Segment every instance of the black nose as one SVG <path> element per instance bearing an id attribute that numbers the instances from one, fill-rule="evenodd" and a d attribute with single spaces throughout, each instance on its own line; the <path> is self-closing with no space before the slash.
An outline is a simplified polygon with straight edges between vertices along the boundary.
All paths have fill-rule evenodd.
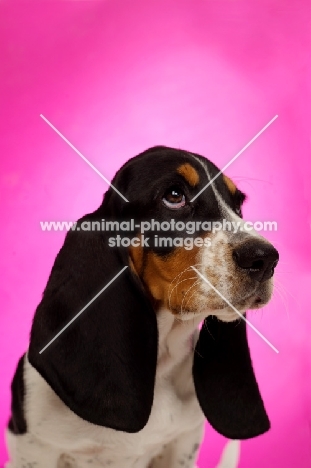
<path id="1" fill-rule="evenodd" d="M 251 278 L 257 281 L 262 282 L 267 280 L 273 276 L 274 270 L 278 262 L 279 258 L 278 252 L 270 243 L 259 240 L 252 240 L 245 242 L 235 249 L 233 251 L 233 257 L 237 265 L 241 268 L 247 271 L 247 272 Z"/>

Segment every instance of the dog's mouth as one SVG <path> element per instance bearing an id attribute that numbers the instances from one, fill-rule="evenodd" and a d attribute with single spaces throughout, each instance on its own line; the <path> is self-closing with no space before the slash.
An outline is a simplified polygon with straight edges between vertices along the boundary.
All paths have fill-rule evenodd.
<path id="1" fill-rule="evenodd" d="M 260 284 L 259 283 L 256 293 L 249 299 L 251 299 L 251 303 L 249 306 L 250 309 L 257 309 L 263 307 L 268 304 L 271 299 L 273 291 L 273 278 L 270 279 Z"/>
<path id="2" fill-rule="evenodd" d="M 234 297 L 227 296 L 226 298 L 225 293 L 218 295 L 212 291 L 212 297 L 210 296 L 211 292 L 210 290 L 208 294 L 199 291 L 195 303 L 197 307 L 191 308 L 185 308 L 182 310 L 175 310 L 174 314 L 179 316 L 180 319 L 184 320 L 188 320 L 198 315 L 206 316 L 213 315 L 223 321 L 227 322 L 234 321 L 240 318 L 240 314 L 244 315 L 247 310 L 259 309 L 267 305 L 272 297 L 273 285 L 271 278 L 265 282 L 258 284 L 250 291 L 244 291 L 234 295 Z"/>
<path id="3" fill-rule="evenodd" d="M 253 304 L 251 308 L 253 308 L 253 309 L 262 307 L 266 304 L 261 296 L 258 296 L 254 299 Z"/>
<path id="4" fill-rule="evenodd" d="M 223 308 L 219 308 L 214 315 L 216 315 L 219 319 L 227 322 L 236 320 L 240 317 L 239 313 L 244 315 L 247 310 L 252 310 L 259 309 L 267 305 L 271 299 L 273 290 L 273 284 L 271 280 L 269 280 L 264 283 L 260 284 L 256 291 L 249 295 L 247 295 L 242 299 L 238 299 L 233 301 L 229 303 L 225 303 Z"/>

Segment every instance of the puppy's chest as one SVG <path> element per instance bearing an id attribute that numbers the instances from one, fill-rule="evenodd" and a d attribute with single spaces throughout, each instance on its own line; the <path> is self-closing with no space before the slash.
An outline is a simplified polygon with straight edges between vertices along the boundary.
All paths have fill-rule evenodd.
<path id="1" fill-rule="evenodd" d="M 136 434 L 113 433 L 111 441 L 115 443 L 115 449 L 121 443 L 123 448 L 129 455 L 136 451 L 135 455 L 140 456 L 147 453 L 158 453 L 166 445 L 178 437 L 182 433 L 198 426 L 201 419 L 203 422 L 203 416 L 194 393 L 190 392 L 186 396 L 180 395 L 175 383 L 168 379 L 160 379 L 156 382 L 153 406 L 148 422 L 142 431 Z"/>
<path id="2" fill-rule="evenodd" d="M 171 440 L 177 437 L 180 433 L 197 426 L 203 416 L 200 409 L 195 393 L 191 372 L 190 362 L 184 365 L 182 370 L 183 374 L 177 375 L 175 380 L 174 376 L 158 378 L 156 382 L 153 407 L 149 420 L 145 428 L 145 437 L 152 441 L 157 440 L 160 442 L 164 440 Z"/>
<path id="3" fill-rule="evenodd" d="M 174 362 L 170 359 L 164 360 L 158 368 L 155 387 L 153 407 L 147 424 L 140 432 L 132 434 L 93 425 L 83 420 L 70 411 L 29 363 L 27 367 L 27 418 L 29 422 L 29 429 L 33 436 L 44 442 L 60 449 L 60 453 L 71 453 L 80 460 L 94 456 L 102 462 L 112 459 L 119 459 L 120 467 L 127 458 L 129 467 L 130 461 L 146 456 L 151 458 L 159 453 L 166 444 L 175 439 L 182 433 L 198 426 L 204 418 L 195 395 L 191 371 L 193 356 L 189 355 L 177 366 L 173 366 Z"/>

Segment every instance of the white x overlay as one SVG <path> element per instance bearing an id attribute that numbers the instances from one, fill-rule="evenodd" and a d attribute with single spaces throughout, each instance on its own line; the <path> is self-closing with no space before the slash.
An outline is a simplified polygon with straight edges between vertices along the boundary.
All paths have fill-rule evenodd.
<path id="1" fill-rule="evenodd" d="M 210 282 L 207 278 L 203 275 L 193 266 L 190 267 L 198 274 L 202 280 L 203 280 L 224 300 L 232 310 L 238 314 L 240 318 L 244 320 L 266 343 L 277 353 L 279 353 L 279 352 L 271 343 L 268 339 L 264 337 L 254 325 L 245 318 L 243 314 L 239 311 L 221 294 Z"/>
<path id="2" fill-rule="evenodd" d="M 98 293 L 77 313 L 62 329 L 54 337 L 44 348 L 43 347 L 39 353 L 40 354 L 41 354 L 60 336 L 77 318 L 95 301 L 112 283 L 129 267 L 127 266 L 126 266 L 120 270 Z"/>
<path id="3" fill-rule="evenodd" d="M 201 194 L 244 152 L 278 117 L 278 115 L 276 115 L 242 148 L 192 199 L 191 203 Z M 117 188 L 113 186 L 109 180 L 79 151 L 75 147 L 47 118 L 40 114 L 40 117 L 65 141 L 89 166 L 120 196 L 127 202 L 129 201 Z M 43 347 L 39 353 L 42 354 L 66 329 L 91 305 L 124 271 L 128 267 L 126 266 L 116 274 L 87 304 L 63 327 L 45 347 Z M 243 320 L 277 353 L 279 352 L 270 342 L 270 341 L 261 334 L 254 325 L 245 318 L 243 314 L 234 307 L 210 282 L 207 278 L 200 273 L 194 266 L 190 266 L 204 282 L 205 281 L 222 299 L 232 310 L 236 312 L 239 317 Z"/>
<path id="4" fill-rule="evenodd" d="M 58 134 L 75 152 L 93 169 L 110 187 L 121 197 L 122 197 L 125 202 L 129 202 L 129 200 L 113 185 L 111 183 L 90 161 L 79 151 L 75 147 L 48 119 L 41 114 L 40 113 L 40 117 Z"/>

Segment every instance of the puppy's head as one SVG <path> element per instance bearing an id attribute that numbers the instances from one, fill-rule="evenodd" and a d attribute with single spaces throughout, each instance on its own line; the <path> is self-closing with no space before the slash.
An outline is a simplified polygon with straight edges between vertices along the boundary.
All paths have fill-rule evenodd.
<path id="1" fill-rule="evenodd" d="M 164 307 L 179 319 L 188 320 L 199 314 L 205 320 L 194 356 L 193 377 L 198 398 L 204 413 L 215 429 L 230 438 L 250 438 L 268 430 L 269 424 L 254 375 L 248 348 L 244 321 L 238 321 L 234 307 L 244 314 L 247 309 L 262 307 L 271 297 L 273 271 L 278 259 L 277 250 L 254 231 L 242 229 L 241 205 L 246 196 L 206 158 L 183 151 L 157 146 L 128 161 L 117 173 L 99 209 L 79 220 L 78 229 L 69 233 L 53 267 L 42 301 L 38 306 L 32 327 L 29 360 L 66 404 L 79 416 L 93 423 L 129 432 L 140 431 L 147 422 L 152 408 L 157 358 L 157 309 Z M 88 303 L 86 311 L 43 352 L 38 352 Z M 104 222 L 114 224 L 114 232 L 97 230 Z M 110 282 L 124 266 L 128 267 L 115 281 Z M 115 188 L 130 201 L 125 203 Z"/>
<path id="2" fill-rule="evenodd" d="M 219 173 L 219 169 L 208 160 L 198 155 L 167 148 L 154 148 L 133 159 L 124 166 L 113 182 L 125 190 L 131 202 L 123 206 L 122 211 L 123 219 L 135 218 L 139 224 L 132 236 L 144 237 L 146 242 L 134 243 L 129 248 L 130 264 L 154 299 L 181 319 L 186 320 L 199 313 L 206 315 L 212 314 L 224 321 L 232 321 L 238 319 L 236 314 L 223 297 L 241 312 L 264 306 L 271 297 L 273 272 L 278 260 L 278 253 L 271 244 L 242 221 L 242 206 L 245 196 L 229 178 Z M 207 280 L 203 282 L 192 267 L 196 268 Z"/>

